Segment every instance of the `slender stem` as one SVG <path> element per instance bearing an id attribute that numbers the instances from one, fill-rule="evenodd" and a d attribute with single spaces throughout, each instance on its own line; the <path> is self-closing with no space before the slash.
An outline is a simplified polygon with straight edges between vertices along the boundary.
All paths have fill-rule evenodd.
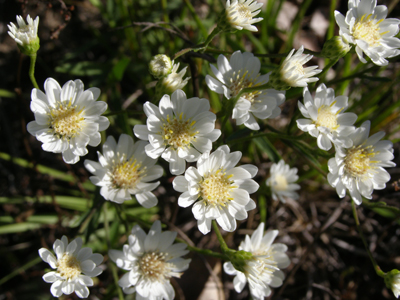
<path id="1" fill-rule="evenodd" d="M 356 207 L 354 201 L 350 201 L 352 202 L 352 210 L 356 225 L 358 231 L 363 243 L 365 248 L 372 263 L 377 274 L 378 275 L 382 277 L 386 276 L 385 275 L 385 273 L 381 270 L 369 249 L 368 245 L 362 231 L 359 220 Z"/>
<path id="2" fill-rule="evenodd" d="M 220 246 L 223 253 L 228 252 L 229 249 L 224 239 L 221 234 L 217 224 L 215 220 L 213 220 L 212 223 L 214 230 L 220 243 Z"/>
<path id="3" fill-rule="evenodd" d="M 332 59 L 334 60 L 330 60 L 328 64 L 325 66 L 323 70 L 318 76 L 319 77 L 321 82 L 325 79 L 326 74 L 331 67 L 337 63 L 338 59 Z"/>
<path id="4" fill-rule="evenodd" d="M 203 249 L 188 245 L 187 248 L 189 250 L 203 255 L 210 256 L 224 260 L 226 260 L 227 259 L 225 255 L 220 253 L 214 252 L 208 249 Z"/>
<path id="5" fill-rule="evenodd" d="M 35 70 L 35 66 L 37 55 L 35 54 L 30 56 L 30 61 L 29 76 L 33 85 L 35 88 L 40 90 L 35 78 L 34 74 Z"/>
<path id="6" fill-rule="evenodd" d="M 204 43 L 204 48 L 200 51 L 203 53 L 207 48 L 210 42 L 221 32 L 222 32 L 222 29 L 217 26 L 213 30 L 208 36 L 205 42 Z"/>
<path id="7" fill-rule="evenodd" d="M 0 279 L 0 285 L 2 285 L 8 281 L 9 280 L 18 275 L 22 272 L 25 271 L 30 268 L 42 261 L 43 260 L 39 257 L 36 257 L 36 258 L 30 261 L 24 265 L 16 269 L 7 275 Z"/>
<path id="8" fill-rule="evenodd" d="M 111 269 L 113 277 L 116 287 L 118 295 L 119 300 L 124 300 L 124 296 L 121 288 L 118 283 L 119 280 L 116 266 L 113 263 L 109 262 L 109 264 L 108 264 Z"/>

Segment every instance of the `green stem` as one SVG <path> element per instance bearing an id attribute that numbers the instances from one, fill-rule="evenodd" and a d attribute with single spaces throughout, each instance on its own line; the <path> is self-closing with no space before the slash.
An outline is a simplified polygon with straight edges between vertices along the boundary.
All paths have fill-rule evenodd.
<path id="1" fill-rule="evenodd" d="M 338 59 L 332 59 L 334 60 L 330 60 L 328 64 L 325 66 L 323 70 L 318 76 L 320 79 L 319 81 L 321 82 L 324 81 L 326 74 L 331 67 L 337 63 Z"/>
<path id="2" fill-rule="evenodd" d="M 37 55 L 35 54 L 30 56 L 30 61 L 29 76 L 33 85 L 35 88 L 40 90 L 35 78 L 34 74 L 35 70 L 35 66 Z"/>
<path id="3" fill-rule="evenodd" d="M 204 48 L 200 51 L 203 53 L 207 48 L 211 41 L 221 32 L 222 32 L 222 29 L 217 26 L 213 30 L 208 36 L 205 42 L 204 43 Z"/>
<path id="4" fill-rule="evenodd" d="M 214 252 L 208 249 L 203 249 L 188 245 L 187 244 L 187 249 L 189 250 L 203 255 L 210 256 L 224 260 L 228 260 L 227 259 L 225 255 L 220 253 Z"/>
<path id="5" fill-rule="evenodd" d="M 119 280 L 116 266 L 112 263 L 110 261 L 109 266 L 111 269 L 113 277 L 116 287 L 118 294 L 118 296 L 119 300 L 124 300 L 124 296 L 122 290 L 119 285 L 118 282 Z"/>
<path id="6" fill-rule="evenodd" d="M 215 220 L 212 221 L 213 228 L 217 236 L 219 243 L 220 241 L 220 246 L 223 253 L 227 253 L 229 250 L 229 249 L 224 239 L 221 234 L 217 224 Z"/>
<path id="7" fill-rule="evenodd" d="M 356 225 L 358 231 L 363 243 L 366 250 L 371 261 L 378 276 L 385 277 L 385 273 L 381 270 L 373 256 L 368 247 L 368 245 L 362 231 L 359 220 L 356 207 L 355 202 L 351 200 L 352 206 L 352 210 Z"/>
<path id="8" fill-rule="evenodd" d="M 0 286 L 7 282 L 9 280 L 20 274 L 21 272 L 25 271 L 30 268 L 42 261 L 43 260 L 39 257 L 36 258 L 30 261 L 24 265 L 13 271 L 4 277 L 0 279 Z"/>

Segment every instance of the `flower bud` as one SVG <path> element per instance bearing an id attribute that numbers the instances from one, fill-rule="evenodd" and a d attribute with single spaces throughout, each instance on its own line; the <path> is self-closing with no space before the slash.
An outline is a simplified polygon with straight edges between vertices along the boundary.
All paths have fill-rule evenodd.
<path id="1" fill-rule="evenodd" d="M 168 75 L 163 77 L 157 82 L 156 89 L 156 94 L 157 99 L 159 99 L 165 94 L 171 94 L 175 91 L 179 89 L 182 89 L 187 83 L 190 78 L 190 77 L 183 79 L 187 69 L 187 67 L 183 68 L 179 73 L 175 72 L 177 71 L 179 67 L 179 63 L 177 64 L 173 64 L 173 66 L 172 70 Z"/>
<path id="2" fill-rule="evenodd" d="M 341 36 L 334 36 L 334 37 L 327 41 L 325 43 L 322 50 L 321 55 L 326 58 L 333 60 L 343 57 L 350 51 L 351 47 Z"/>
<path id="3" fill-rule="evenodd" d="M 171 73 L 173 67 L 173 63 L 170 58 L 166 55 L 162 54 L 157 54 L 159 55 L 154 56 L 152 60 L 150 61 L 149 66 L 149 70 L 150 72 L 154 77 L 158 79 L 163 77 Z"/>
<path id="4" fill-rule="evenodd" d="M 389 290 L 390 288 L 393 292 L 395 297 L 398 298 L 400 294 L 400 271 L 396 269 L 394 269 L 389 272 L 385 274 L 384 279 L 386 285 Z"/>
<path id="5" fill-rule="evenodd" d="M 28 14 L 27 19 L 27 24 L 24 20 L 21 15 L 16 17 L 18 26 L 11 22 L 8 26 L 9 30 L 8 33 L 16 42 L 21 52 L 27 55 L 31 56 L 36 54 L 40 47 L 40 41 L 37 35 L 39 19 L 37 16 L 34 21 Z"/>

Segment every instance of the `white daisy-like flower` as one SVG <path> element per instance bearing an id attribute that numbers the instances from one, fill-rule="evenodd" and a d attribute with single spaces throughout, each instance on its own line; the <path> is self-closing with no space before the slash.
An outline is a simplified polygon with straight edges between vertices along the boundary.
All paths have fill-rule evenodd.
<path id="1" fill-rule="evenodd" d="M 256 32 L 258 31 L 257 27 L 252 24 L 263 20 L 263 18 L 253 18 L 261 12 L 260 8 L 263 6 L 263 3 L 259 3 L 254 0 L 226 0 L 226 9 L 225 13 L 227 22 L 233 27 L 239 30 L 246 29 L 250 31 Z"/>
<path id="2" fill-rule="evenodd" d="M 313 77 L 314 75 L 319 74 L 322 70 L 318 69 L 317 70 L 318 66 L 303 67 L 304 63 L 305 64 L 313 58 L 313 55 L 307 54 L 303 54 L 304 47 L 303 45 L 294 53 L 295 49 L 292 50 L 282 63 L 278 70 L 273 72 L 270 79 L 272 86 L 275 84 L 280 85 L 287 85 L 283 88 L 275 87 L 277 89 L 287 89 L 290 87 L 306 87 L 310 83 L 315 82 L 319 80 L 317 77 Z"/>
<path id="3" fill-rule="evenodd" d="M 24 47 L 30 44 L 34 43 L 38 43 L 38 37 L 37 33 L 38 31 L 39 17 L 37 16 L 34 21 L 28 14 L 27 19 L 27 24 L 24 20 L 19 14 L 16 18 L 18 26 L 11 22 L 8 26 L 9 30 L 8 33 L 19 45 Z"/>
<path id="4" fill-rule="evenodd" d="M 303 89 L 304 105 L 299 101 L 298 104 L 300 110 L 303 116 L 308 119 L 297 119 L 297 125 L 301 131 L 307 132 L 312 136 L 317 138 L 317 144 L 320 149 L 327 150 L 331 149 L 332 143 L 348 147 L 352 146 L 352 142 L 348 135 L 356 129 L 353 125 L 357 119 L 357 115 L 353 113 L 344 113 L 348 104 L 348 97 L 344 96 L 339 96 L 335 98 L 335 94 L 333 88 L 328 88 L 322 83 L 317 89 L 315 96 L 315 99 L 313 99 L 307 87 Z"/>
<path id="5" fill-rule="evenodd" d="M 400 273 L 399 271 L 395 269 L 385 274 L 385 275 L 384 279 L 387 287 L 392 290 L 393 293 L 396 298 L 399 298 L 400 294 Z"/>
<path id="6" fill-rule="evenodd" d="M 384 66 L 388 64 L 386 58 L 390 58 L 400 54 L 400 39 L 395 37 L 399 31 L 400 20 L 392 18 L 386 19 L 388 11 L 386 6 L 382 5 L 377 6 L 377 0 L 349 0 L 348 5 L 348 10 L 345 17 L 339 12 L 335 10 L 335 15 L 336 21 L 340 29 L 339 34 L 349 43 L 356 45 L 355 50 L 361 62 L 366 63 L 367 61 L 363 58 L 363 53 L 370 57 L 373 63 L 380 66 Z"/>
<path id="7" fill-rule="evenodd" d="M 147 101 L 144 106 L 144 111 L 147 117 L 147 125 L 135 125 L 134 132 L 137 137 L 150 142 L 145 148 L 147 155 L 155 159 L 160 156 L 164 159 L 169 162 L 170 172 L 175 175 L 182 174 L 185 170 L 186 165 L 185 161 L 190 162 L 197 161 L 201 154 L 212 149 L 212 142 L 216 141 L 221 134 L 220 130 L 215 128 L 216 115 L 209 111 L 210 105 L 208 99 L 194 97 L 187 99 L 185 93 L 181 90 L 177 90 L 170 96 L 164 95 L 160 102 L 158 107 Z"/>
<path id="8" fill-rule="evenodd" d="M 172 70 L 174 65 L 170 58 L 167 55 L 163 54 L 159 54 L 155 56 L 154 56 L 150 62 L 149 65 L 149 70 L 152 75 L 156 78 L 160 78 L 169 74 Z"/>
<path id="9" fill-rule="evenodd" d="M 295 191 L 300 189 L 299 185 L 294 183 L 299 179 L 297 174 L 298 170 L 297 168 L 290 168 L 290 165 L 285 164 L 284 160 L 280 160 L 278 164 L 272 164 L 270 171 L 270 177 L 266 181 L 266 185 L 270 187 L 272 195 L 273 200 L 279 200 L 284 203 L 286 202 L 286 198 L 290 198 L 296 201 L 299 197 L 298 193 Z"/>
<path id="10" fill-rule="evenodd" d="M 340 199 L 346 195 L 346 189 L 348 189 L 351 197 L 356 204 L 361 204 L 362 200 L 362 196 L 368 199 L 372 199 L 372 193 L 374 189 L 380 190 L 385 188 L 387 183 L 390 179 L 390 174 L 382 167 L 394 167 L 395 163 L 391 161 L 394 158 L 393 153 L 393 146 L 392 142 L 387 140 L 381 141 L 385 134 L 384 132 L 378 132 L 369 137 L 370 127 L 370 121 L 366 121 L 349 136 L 353 143 L 351 147 L 347 148 L 337 145 L 335 157 L 328 160 L 329 173 L 327 178 L 332 187 L 335 187 Z"/>
<path id="11" fill-rule="evenodd" d="M 257 191 L 259 186 L 255 181 L 251 179 L 255 176 L 258 170 L 256 166 L 252 165 L 243 165 L 239 167 L 235 167 L 242 155 L 240 151 L 230 153 L 230 149 L 227 145 L 223 145 L 211 154 L 207 152 L 202 155 L 197 162 L 197 168 L 193 167 L 189 167 L 186 171 L 184 176 L 177 176 L 172 183 L 175 190 L 182 193 L 178 200 L 178 205 L 182 207 L 188 207 L 194 203 L 192 210 L 194 216 L 198 221 L 198 228 L 203 234 L 207 234 L 211 229 L 211 222 L 214 218 L 225 231 L 234 231 L 237 225 L 235 220 L 244 220 L 248 216 L 247 211 L 254 209 L 256 205 L 249 195 Z"/>
<path id="12" fill-rule="evenodd" d="M 236 51 L 232 55 L 229 61 L 224 55 L 220 55 L 217 62 L 218 70 L 215 66 L 210 65 L 216 79 L 209 75 L 206 76 L 206 83 L 211 90 L 217 93 L 222 94 L 229 100 L 239 94 L 242 90 L 246 88 L 259 86 L 268 83 L 269 78 L 269 74 L 261 75 L 260 70 L 261 65 L 260 60 L 251 53 Z M 254 117 L 261 119 L 272 118 L 276 117 L 282 112 L 278 106 L 285 101 L 285 93 L 272 89 L 265 89 L 244 94 L 239 98 L 233 110 L 232 118 L 236 120 L 237 125 L 243 124 L 247 127 L 253 130 L 258 130 L 261 128 Z"/>
<path id="13" fill-rule="evenodd" d="M 74 292 L 80 298 L 87 298 L 89 294 L 88 286 L 93 286 L 93 281 L 91 277 L 96 277 L 102 273 L 102 269 L 97 266 L 103 262 L 103 255 L 96 253 L 93 254 L 91 249 L 86 247 L 82 249 L 82 239 L 79 237 L 69 243 L 67 237 L 63 236 L 60 241 L 58 238 L 53 245 L 53 249 L 56 255 L 55 257 L 48 249 L 44 248 L 39 249 L 39 254 L 43 261 L 47 262 L 52 269 L 57 269 L 56 271 L 52 271 L 47 273 L 43 276 L 43 280 L 48 283 L 52 283 L 50 291 L 54 297 L 59 297 L 63 294 L 69 295 Z"/>
<path id="14" fill-rule="evenodd" d="M 264 229 L 264 223 L 261 223 L 251 236 L 246 235 L 245 240 L 241 242 L 239 249 L 250 253 L 253 255 L 251 259 L 247 260 L 241 270 L 237 270 L 231 262 L 224 262 L 224 270 L 227 274 L 236 276 L 233 281 L 235 290 L 240 293 L 248 281 L 252 298 L 259 300 L 263 299 L 271 294 L 271 287 L 278 287 L 282 285 L 285 276 L 281 269 L 288 267 L 290 265 L 290 261 L 286 253 L 288 247 L 284 244 L 278 243 L 272 244 L 278 234 L 278 230 L 274 230 L 267 232 L 263 237 Z"/>
<path id="15" fill-rule="evenodd" d="M 132 137 L 123 133 L 119 139 L 117 144 L 114 138 L 109 136 L 103 146 L 103 155 L 98 151 L 99 162 L 88 160 L 84 162 L 86 168 L 93 174 L 90 178 L 93 184 L 101 187 L 100 194 L 106 199 L 114 202 L 121 203 L 132 199 L 131 195 L 135 195 L 138 202 L 143 206 L 147 208 L 153 207 L 158 203 L 157 198 L 151 191 L 155 189 L 160 183 L 159 181 L 155 182 L 150 182 L 162 176 L 163 170 L 161 166 L 155 165 L 156 160 L 147 156 L 145 152 L 145 146 L 149 144 L 144 141 L 139 141 L 134 143 Z"/>
<path id="16" fill-rule="evenodd" d="M 80 157 L 87 154 L 87 145 L 96 146 L 101 142 L 101 136 L 99 132 L 107 129 L 110 123 L 107 117 L 100 116 L 107 108 L 107 104 L 102 101 L 96 101 L 100 94 L 100 90 L 94 87 L 84 91 L 84 86 L 81 80 L 69 81 L 61 88 L 57 81 L 52 78 L 48 78 L 44 83 L 44 87 L 46 94 L 35 88 L 32 90 L 31 97 L 32 99 L 30 107 L 35 116 L 35 121 L 28 122 L 27 131 L 43 143 L 42 149 L 49 152 L 58 153 L 62 153 L 65 162 L 71 164 L 77 163 Z"/>
<path id="17" fill-rule="evenodd" d="M 186 73 L 187 67 L 183 68 L 178 74 L 177 71 L 178 69 L 180 64 L 178 63 L 176 64 L 173 62 L 172 70 L 158 82 L 156 87 L 156 91 L 158 95 L 171 94 L 177 90 L 179 89 L 183 89 L 186 85 L 191 77 L 187 77 L 183 79 Z"/>
<path id="18" fill-rule="evenodd" d="M 173 244 L 177 234 L 178 233 L 169 231 L 161 232 L 161 221 L 155 221 L 147 235 L 138 225 L 134 226 L 128 240 L 128 244 L 123 245 L 123 251 L 115 250 L 109 250 L 109 256 L 116 264 L 120 268 L 130 271 L 120 278 L 119 283 L 125 294 L 131 294 L 136 292 L 136 300 L 142 300 L 146 299 L 153 300 L 173 300 L 175 296 L 174 290 L 170 282 L 170 277 L 180 277 L 184 271 L 188 269 L 191 259 L 184 259 L 183 256 L 189 252 L 186 248 L 186 244 L 180 243 Z"/>

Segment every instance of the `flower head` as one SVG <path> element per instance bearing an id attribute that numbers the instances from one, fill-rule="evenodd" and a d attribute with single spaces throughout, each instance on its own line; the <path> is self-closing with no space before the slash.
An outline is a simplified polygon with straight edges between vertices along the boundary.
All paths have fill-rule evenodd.
<path id="1" fill-rule="evenodd" d="M 43 261 L 47 262 L 52 269 L 57 269 L 56 271 L 52 271 L 47 273 L 43 276 L 43 280 L 48 283 L 52 283 L 50 291 L 54 297 L 59 297 L 63 294 L 69 295 L 74 292 L 81 298 L 87 298 L 89 294 L 88 286 L 93 286 L 93 281 L 91 277 L 95 277 L 102 273 L 102 269 L 97 266 L 103 262 L 103 256 L 97 253 L 93 254 L 91 248 L 82 248 L 82 239 L 79 237 L 69 243 L 67 237 L 63 236 L 60 241 L 58 238 L 53 245 L 53 249 L 56 255 L 55 257 L 48 249 L 43 248 L 39 249 L 39 254 Z"/>
<path id="2" fill-rule="evenodd" d="M 400 271 L 396 269 L 394 269 L 389 272 L 385 274 L 384 278 L 387 288 L 392 290 L 395 297 L 398 298 L 399 298 L 400 294 Z"/>
<path id="3" fill-rule="evenodd" d="M 315 99 L 313 99 L 307 87 L 303 89 L 304 102 L 304 106 L 299 100 L 298 105 L 301 112 L 306 119 L 298 119 L 297 122 L 298 128 L 317 138 L 317 142 L 319 149 L 328 150 L 332 147 L 332 143 L 349 147 L 353 144 L 348 135 L 355 130 L 354 124 L 357 119 L 357 115 L 353 113 L 343 113 L 347 107 L 348 99 L 346 96 L 339 96 L 335 98 L 334 90 L 332 88 L 328 88 L 322 83 L 317 89 Z"/>
<path id="4" fill-rule="evenodd" d="M 391 160 L 394 158 L 393 153 L 393 143 L 387 140 L 380 141 L 386 133 L 380 131 L 369 137 L 370 125 L 370 121 L 366 121 L 349 136 L 352 141 L 352 146 L 347 148 L 346 147 L 337 145 L 335 157 L 330 159 L 328 162 L 329 171 L 328 180 L 332 187 L 335 187 L 340 198 L 343 198 L 346 194 L 346 189 L 348 189 L 351 197 L 356 204 L 361 204 L 362 200 L 362 196 L 368 199 L 372 199 L 372 193 L 374 189 L 380 190 L 385 188 L 387 183 L 390 179 L 390 174 L 382 167 L 392 167 L 396 165 Z"/>
<path id="5" fill-rule="evenodd" d="M 158 202 L 156 197 L 151 191 L 158 186 L 160 182 L 150 182 L 162 176 L 163 172 L 162 167 L 155 165 L 156 160 L 147 156 L 144 149 L 148 143 L 143 141 L 134 143 L 132 137 L 123 133 L 119 139 L 117 144 L 114 138 L 109 136 L 103 146 L 103 155 L 98 151 L 99 162 L 89 160 L 85 160 L 85 167 L 93 174 L 90 178 L 93 184 L 101 187 L 100 194 L 107 200 L 119 203 L 132 199 L 131 195 L 133 194 L 141 205 L 147 208 L 155 206 Z"/>
<path id="6" fill-rule="evenodd" d="M 99 145 L 101 138 L 99 131 L 103 131 L 109 127 L 109 119 L 100 115 L 107 109 L 107 104 L 102 101 L 96 101 L 100 94 L 99 88 L 90 88 L 84 91 L 84 86 L 81 80 L 69 81 L 61 88 L 57 81 L 49 77 L 45 82 L 44 87 L 46 94 L 35 88 L 32 90 L 31 97 L 32 99 L 30 107 L 35 116 L 35 121 L 31 121 L 27 126 L 27 131 L 43 143 L 42 148 L 46 151 L 56 153 L 62 153 L 64 161 L 67 163 L 73 164 L 79 161 L 79 157 L 87 154 L 86 145 L 95 146 Z"/>
<path id="7" fill-rule="evenodd" d="M 329 40 L 324 43 L 323 48 L 321 52 L 321 56 L 332 60 L 338 59 L 345 56 L 351 49 L 351 47 L 348 43 L 348 42 L 344 40 L 342 36 L 334 36 Z"/>
<path id="8" fill-rule="evenodd" d="M 212 65 L 210 66 L 217 80 L 208 74 L 206 77 L 206 83 L 211 90 L 220 94 L 224 94 L 228 100 L 237 95 L 245 88 L 260 86 L 268 83 L 269 78 L 269 74 L 261 75 L 260 70 L 261 65 L 260 60 L 251 53 L 236 51 L 232 55 L 229 61 L 224 55 L 219 55 L 217 64 L 219 69 Z M 248 93 L 242 94 L 236 103 L 233 112 L 233 117 L 238 125 L 244 124 L 247 127 L 253 130 L 259 130 L 260 128 L 255 118 L 256 117 L 260 119 L 273 118 L 277 117 L 281 111 L 278 106 L 284 102 L 285 98 L 284 92 L 271 89 L 262 89 Z"/>
<path id="9" fill-rule="evenodd" d="M 227 22 L 230 26 L 239 30 L 246 29 L 250 31 L 256 32 L 259 30 L 253 24 L 264 19 L 262 18 L 253 18 L 261 12 L 260 8 L 263 6 L 263 3 L 259 3 L 254 0 L 227 0 L 226 4 L 225 17 Z"/>
<path id="10" fill-rule="evenodd" d="M 155 221 L 147 235 L 138 225 L 134 226 L 128 240 L 129 243 L 123 246 L 123 251 L 115 250 L 109 250 L 109 256 L 119 267 L 130 272 L 122 276 L 119 283 L 125 293 L 130 294 L 136 292 L 136 299 L 140 300 L 144 299 L 161 300 L 165 299 L 170 300 L 174 299 L 175 293 L 170 281 L 170 277 L 180 277 L 184 271 L 188 269 L 191 259 L 184 259 L 181 257 L 189 252 L 186 248 L 186 244 L 181 243 L 173 244 L 177 234 L 178 233 L 169 231 L 161 232 L 161 225 L 160 221 Z"/>
<path id="11" fill-rule="evenodd" d="M 251 253 L 252 257 L 244 262 L 246 263 L 238 269 L 230 262 L 224 263 L 224 270 L 227 274 L 236 276 L 233 281 L 235 290 L 240 293 L 248 281 L 251 295 L 254 299 L 261 300 L 270 295 L 271 291 L 270 287 L 278 287 L 282 285 L 285 276 L 281 269 L 285 268 L 290 265 L 290 260 L 286 254 L 287 246 L 279 243 L 272 244 L 278 234 L 278 230 L 269 231 L 263 237 L 264 229 L 264 223 L 261 223 L 251 236 L 246 235 L 245 240 L 241 242 L 239 249 Z"/>
<path id="12" fill-rule="evenodd" d="M 182 174 L 185 169 L 185 161 L 192 162 L 197 161 L 201 154 L 212 149 L 212 143 L 220 136 L 221 131 L 215 128 L 216 115 L 209 111 L 210 105 L 208 99 L 194 97 L 194 98 L 187 99 L 185 94 L 182 90 L 178 90 L 171 95 L 165 95 L 160 101 L 159 107 L 147 101 L 144 106 L 144 111 L 147 117 L 147 125 L 135 125 L 134 132 L 137 137 L 143 140 L 147 140 L 151 143 L 145 147 L 146 154 L 154 159 L 160 156 L 170 163 L 170 170 L 172 174 L 177 175 Z"/>
<path id="13" fill-rule="evenodd" d="M 197 168 L 193 167 L 189 167 L 186 171 L 184 176 L 177 176 L 172 183 L 175 190 L 182 193 L 178 200 L 178 205 L 182 207 L 187 207 L 194 203 L 192 210 L 194 216 L 198 221 L 198 228 L 203 234 L 207 234 L 211 228 L 211 220 L 215 219 L 222 228 L 226 231 L 234 231 L 236 228 L 236 220 L 243 220 L 247 218 L 247 211 L 251 210 L 255 208 L 255 202 L 250 198 L 249 194 L 256 192 L 260 186 L 252 179 L 256 175 L 258 168 L 252 165 L 243 165 L 239 167 L 235 167 L 241 157 L 240 151 L 230 153 L 229 146 L 223 145 L 211 154 L 207 152 L 202 155 L 197 162 Z"/>
<path id="14" fill-rule="evenodd" d="M 39 17 L 37 16 L 34 21 L 28 14 L 27 19 L 27 24 L 21 16 L 16 16 L 16 21 L 17 19 L 18 26 L 11 22 L 8 26 L 9 29 L 8 34 L 17 42 L 18 46 L 24 54 L 29 55 L 33 55 L 38 51 L 39 47 L 39 39 L 37 33 L 38 31 Z"/>
<path id="15" fill-rule="evenodd" d="M 165 94 L 169 95 L 179 89 L 183 89 L 188 82 L 190 78 L 190 77 L 183 79 L 187 69 L 187 67 L 183 68 L 178 74 L 177 71 L 178 69 L 180 64 L 174 64 L 173 62 L 173 66 L 171 71 L 165 76 L 160 79 L 157 84 L 156 89 L 157 96 L 160 97 Z"/>
<path id="16" fill-rule="evenodd" d="M 154 56 L 150 62 L 149 65 L 149 70 L 150 72 L 155 78 L 159 78 L 163 77 L 167 75 L 172 71 L 173 67 L 173 63 L 170 58 L 166 55 L 162 54 L 157 54 L 159 55 Z"/>
<path id="17" fill-rule="evenodd" d="M 300 185 L 293 183 L 299 179 L 297 172 L 297 168 L 290 168 L 290 165 L 285 164 L 284 160 L 280 160 L 278 164 L 272 164 L 270 171 L 270 175 L 265 184 L 271 188 L 272 196 L 273 200 L 278 200 L 278 199 L 284 203 L 286 202 L 285 198 L 290 198 L 296 200 L 300 197 L 296 191 L 296 190 L 300 189 Z"/>
<path id="18" fill-rule="evenodd" d="M 373 63 L 380 66 L 384 66 L 388 64 L 387 58 L 393 57 L 400 54 L 400 39 L 395 37 L 399 31 L 400 19 L 386 19 L 388 11 L 386 6 L 382 5 L 377 6 L 377 0 L 349 0 L 348 5 L 348 10 L 345 17 L 339 12 L 335 10 L 335 18 L 340 30 L 339 34 L 349 43 L 356 45 L 355 50 L 360 60 L 364 63 L 367 61 L 363 58 L 363 53 L 370 57 Z"/>
<path id="19" fill-rule="evenodd" d="M 302 46 L 294 53 L 295 49 L 293 49 L 285 59 L 279 68 L 272 73 L 270 77 L 270 82 L 271 86 L 278 90 L 286 90 L 292 87 L 306 87 L 308 83 L 315 82 L 319 80 L 317 77 L 311 77 L 321 72 L 323 70 L 318 69 L 317 70 L 318 66 L 305 67 L 302 66 L 313 58 L 313 56 L 309 54 L 303 54 L 304 46 Z"/>

